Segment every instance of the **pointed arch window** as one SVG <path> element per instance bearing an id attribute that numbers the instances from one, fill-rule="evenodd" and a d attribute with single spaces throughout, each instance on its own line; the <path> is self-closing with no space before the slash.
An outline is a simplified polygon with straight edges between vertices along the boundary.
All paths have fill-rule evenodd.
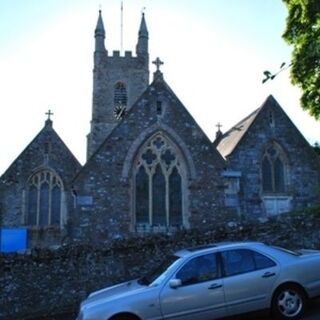
<path id="1" fill-rule="evenodd" d="M 264 152 L 262 159 L 262 163 L 261 167 L 262 173 L 262 188 L 263 192 L 268 193 L 282 193 L 286 192 L 286 182 L 287 178 L 286 173 L 286 165 L 287 161 L 283 151 L 278 145 L 272 144 L 267 147 Z"/>
<path id="2" fill-rule="evenodd" d="M 61 179 L 56 174 L 49 170 L 41 170 L 34 174 L 28 181 L 26 215 L 26 224 L 32 226 L 36 225 L 40 226 L 53 225 L 60 225 L 62 213 L 62 199 L 63 185 Z"/>
<path id="3" fill-rule="evenodd" d="M 140 150 L 136 159 L 133 172 L 134 186 L 134 212 L 136 229 L 146 231 L 157 229 L 161 231 L 170 228 L 177 228 L 184 225 L 184 212 L 183 190 L 185 183 L 185 166 L 181 156 L 176 146 L 162 133 L 158 133 L 148 140 Z"/>
<path id="4" fill-rule="evenodd" d="M 125 83 L 119 81 L 115 84 L 114 89 L 114 106 L 127 106 L 127 91 Z"/>

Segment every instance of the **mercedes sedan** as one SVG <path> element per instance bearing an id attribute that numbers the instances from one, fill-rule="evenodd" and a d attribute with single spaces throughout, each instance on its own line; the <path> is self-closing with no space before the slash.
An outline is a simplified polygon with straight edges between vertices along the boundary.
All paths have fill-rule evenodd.
<path id="1" fill-rule="evenodd" d="M 254 242 L 235 242 L 231 243 L 221 243 L 182 250 L 171 256 L 157 268 L 141 278 L 110 287 L 91 293 L 86 300 L 81 303 L 78 320 L 154 320 L 158 319 L 205 320 L 219 319 L 241 314 L 245 314 L 261 310 L 271 310 L 273 319 L 285 319 L 296 320 L 301 319 L 308 299 L 320 296 L 320 251 L 310 250 L 291 251 L 281 248 Z"/>

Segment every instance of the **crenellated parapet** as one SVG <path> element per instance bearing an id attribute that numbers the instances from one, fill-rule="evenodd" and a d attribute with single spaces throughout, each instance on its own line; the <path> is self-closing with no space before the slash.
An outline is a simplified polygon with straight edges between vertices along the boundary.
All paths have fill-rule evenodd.
<path id="1" fill-rule="evenodd" d="M 149 71 L 148 32 L 144 15 L 142 17 L 138 33 L 138 37 L 135 54 L 131 51 L 125 51 L 123 55 L 120 50 L 108 51 L 105 45 L 105 40 L 106 36 L 101 11 L 99 11 L 98 21 L 95 31 L 95 46 L 94 57 L 93 80 L 93 93 L 92 112 L 91 129 L 88 136 L 87 157 L 89 158 L 104 140 L 119 121 L 119 117 L 115 117 L 115 108 L 119 108 L 119 104 L 124 104 L 125 110 L 129 110 L 138 97 L 142 94 L 149 84 Z"/>

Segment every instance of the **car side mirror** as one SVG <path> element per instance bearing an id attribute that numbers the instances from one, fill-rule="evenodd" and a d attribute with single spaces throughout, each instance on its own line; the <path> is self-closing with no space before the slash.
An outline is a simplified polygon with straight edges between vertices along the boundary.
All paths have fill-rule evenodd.
<path id="1" fill-rule="evenodd" d="M 182 284 L 182 283 L 181 279 L 171 279 L 169 282 L 169 286 L 174 289 L 175 289 L 181 286 Z"/>

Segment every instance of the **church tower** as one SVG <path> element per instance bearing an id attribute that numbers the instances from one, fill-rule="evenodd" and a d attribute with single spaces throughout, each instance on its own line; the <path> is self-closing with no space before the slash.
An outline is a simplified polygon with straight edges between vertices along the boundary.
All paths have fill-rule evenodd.
<path id="1" fill-rule="evenodd" d="M 144 13 L 142 15 L 136 48 L 136 54 L 134 57 L 131 51 L 126 51 L 123 57 L 119 51 L 113 51 L 113 55 L 109 55 L 105 45 L 105 38 L 106 34 L 100 9 L 95 32 L 95 47 L 94 58 L 93 81 L 93 97 L 91 127 L 90 132 L 87 137 L 87 159 L 91 156 L 104 140 L 119 121 L 124 113 L 130 109 L 132 105 L 141 94 L 142 94 L 149 84 L 149 64 L 148 41 L 148 32 L 145 20 Z"/>

